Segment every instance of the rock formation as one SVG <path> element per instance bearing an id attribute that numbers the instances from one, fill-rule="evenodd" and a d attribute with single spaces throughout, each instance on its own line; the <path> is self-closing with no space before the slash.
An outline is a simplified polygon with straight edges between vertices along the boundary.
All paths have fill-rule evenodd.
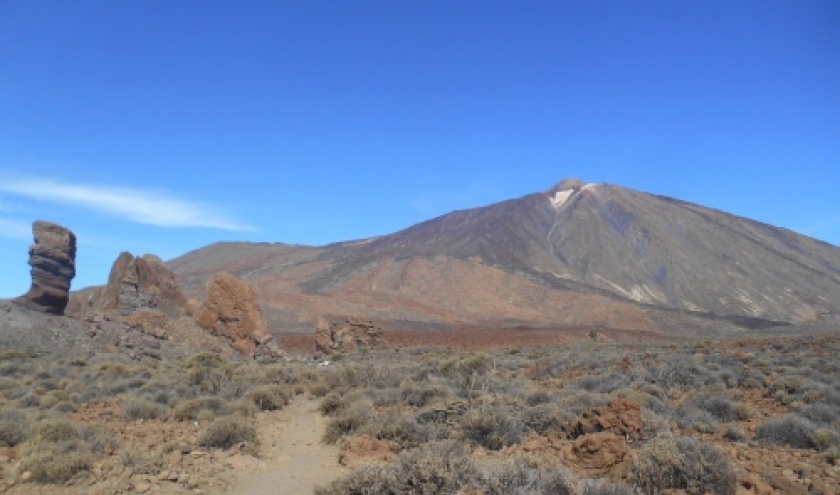
<path id="1" fill-rule="evenodd" d="M 216 273 L 206 286 L 206 299 L 198 311 L 196 319 L 197 323 L 214 335 L 222 336 L 230 340 L 234 349 L 249 355 L 261 354 L 280 355 L 281 351 L 268 332 L 267 325 L 263 318 L 256 293 L 252 286 L 227 273 Z"/>
<path id="2" fill-rule="evenodd" d="M 117 320 L 131 327 L 158 338 L 164 338 L 168 335 L 167 324 L 189 313 L 189 303 L 176 281 L 173 274 L 157 256 L 148 254 L 138 258 L 127 252 L 122 252 L 113 265 L 106 285 L 73 296 L 66 313 L 90 320 Z"/>
<path id="3" fill-rule="evenodd" d="M 110 273 L 108 283 L 101 291 L 99 305 L 102 310 L 116 311 L 123 317 L 144 309 L 155 309 L 169 316 L 177 316 L 187 312 L 188 302 L 176 281 L 173 272 L 156 256 L 147 254 L 141 257 L 136 257 L 129 253 L 123 251 L 115 262 Z"/>
<path id="4" fill-rule="evenodd" d="M 75 275 L 76 237 L 71 231 L 57 224 L 37 220 L 33 225 L 34 244 L 29 248 L 29 262 L 32 280 L 30 289 L 26 294 L 13 301 L 28 308 L 51 314 L 63 315 L 69 299 L 69 293 L 71 282 Z"/>
<path id="5" fill-rule="evenodd" d="M 324 317 L 319 317 L 316 324 L 316 350 L 328 354 L 339 352 L 344 353 L 352 352 L 360 348 L 375 348 L 383 345 L 383 330 L 370 320 L 350 317 L 335 321 L 331 321 Z"/>

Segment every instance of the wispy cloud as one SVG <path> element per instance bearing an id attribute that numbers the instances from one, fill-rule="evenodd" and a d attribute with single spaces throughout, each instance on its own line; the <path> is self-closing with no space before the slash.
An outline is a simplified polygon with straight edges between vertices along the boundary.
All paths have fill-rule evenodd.
<path id="1" fill-rule="evenodd" d="M 137 223 L 165 227 L 203 227 L 236 231 L 247 231 L 253 228 L 237 220 L 228 212 L 214 204 L 183 199 L 169 193 L 139 189 L 112 186 L 70 183 L 50 179 L 22 176 L 24 177 L 4 177 L 0 184 L 0 192 L 36 200 L 77 206 L 120 217 Z"/>
<path id="2" fill-rule="evenodd" d="M 31 224 L 9 219 L 0 218 L 0 237 L 10 238 L 17 240 L 32 240 L 32 235 Z"/>

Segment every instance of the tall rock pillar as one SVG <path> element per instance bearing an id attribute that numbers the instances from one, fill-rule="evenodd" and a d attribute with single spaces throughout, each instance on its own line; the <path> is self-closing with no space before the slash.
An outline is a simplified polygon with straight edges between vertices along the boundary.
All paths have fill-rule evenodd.
<path id="1" fill-rule="evenodd" d="M 29 262 L 32 280 L 30 289 L 26 294 L 15 299 L 16 303 L 32 309 L 51 314 L 62 315 L 68 302 L 71 282 L 75 275 L 76 237 L 71 231 L 57 224 L 37 220 L 33 225 L 34 244 L 29 248 Z"/>

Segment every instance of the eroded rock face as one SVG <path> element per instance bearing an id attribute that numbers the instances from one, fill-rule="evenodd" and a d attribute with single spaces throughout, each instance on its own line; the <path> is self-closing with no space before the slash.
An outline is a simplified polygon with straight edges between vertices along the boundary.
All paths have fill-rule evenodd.
<path id="1" fill-rule="evenodd" d="M 323 317 L 319 317 L 316 323 L 316 350 L 328 354 L 339 352 L 346 353 L 352 352 L 360 348 L 375 348 L 383 345 L 383 330 L 371 320 L 351 317 L 333 320 Z"/>
<path id="2" fill-rule="evenodd" d="M 127 316 L 139 310 L 156 309 L 169 316 L 177 316 L 187 311 L 188 301 L 175 280 L 174 275 L 157 256 L 147 254 L 141 257 L 136 257 L 129 253 L 123 251 L 115 262 L 110 273 L 108 282 L 101 295 L 101 309 L 116 311 L 122 316 Z"/>
<path id="3" fill-rule="evenodd" d="M 66 313 L 82 318 L 95 321 L 108 320 L 119 321 L 131 327 L 158 338 L 165 338 L 169 332 L 168 324 L 190 313 L 190 305 L 175 279 L 174 275 L 157 256 L 148 254 L 138 258 L 130 253 L 122 252 L 114 263 L 110 272 L 108 282 L 105 286 L 74 295 Z"/>
<path id="4" fill-rule="evenodd" d="M 76 237 L 69 229 L 56 224 L 37 220 L 33 225 L 34 244 L 29 248 L 29 264 L 31 268 L 32 281 L 30 290 L 24 295 L 13 300 L 17 303 L 26 307 L 46 313 L 58 315 L 63 315 L 68 302 L 71 282 L 75 275 Z"/>
<path id="5" fill-rule="evenodd" d="M 222 336 L 230 340 L 235 349 L 248 355 L 263 354 L 280 354 L 280 350 L 268 332 L 267 324 L 263 318 L 256 293 L 251 285 L 227 273 L 216 273 L 207 285 L 205 300 L 198 312 L 196 319 L 197 323 L 214 335 Z"/>

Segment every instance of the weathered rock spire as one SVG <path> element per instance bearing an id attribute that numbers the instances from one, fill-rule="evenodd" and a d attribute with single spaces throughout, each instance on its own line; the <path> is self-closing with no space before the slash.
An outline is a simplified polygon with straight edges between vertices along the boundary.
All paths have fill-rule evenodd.
<path id="1" fill-rule="evenodd" d="M 29 262 L 32 280 L 30 289 L 26 294 L 15 299 L 15 302 L 28 308 L 51 314 L 63 315 L 68 302 L 71 282 L 75 275 L 76 237 L 69 229 L 56 224 L 43 221 L 34 221 L 33 226 L 34 243 L 29 249 Z"/>

